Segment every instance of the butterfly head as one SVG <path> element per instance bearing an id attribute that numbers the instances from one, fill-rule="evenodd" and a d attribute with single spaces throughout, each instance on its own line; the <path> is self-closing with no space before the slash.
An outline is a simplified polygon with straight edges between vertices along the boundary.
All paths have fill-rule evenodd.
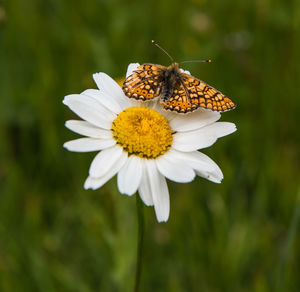
<path id="1" fill-rule="evenodd" d="M 165 81 L 171 83 L 173 85 L 180 79 L 181 71 L 179 66 L 178 63 L 172 63 L 171 65 L 166 68 L 164 76 L 165 77 Z"/>

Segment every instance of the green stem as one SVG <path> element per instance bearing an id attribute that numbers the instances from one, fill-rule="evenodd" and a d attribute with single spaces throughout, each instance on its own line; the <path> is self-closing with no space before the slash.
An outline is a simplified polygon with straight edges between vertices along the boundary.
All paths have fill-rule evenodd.
<path id="1" fill-rule="evenodd" d="M 139 292 L 140 290 L 140 283 L 142 268 L 143 245 L 144 237 L 144 222 L 143 203 L 138 195 L 140 194 L 136 194 L 136 205 L 137 209 L 138 229 L 137 255 L 136 270 L 135 285 L 134 292 Z"/>

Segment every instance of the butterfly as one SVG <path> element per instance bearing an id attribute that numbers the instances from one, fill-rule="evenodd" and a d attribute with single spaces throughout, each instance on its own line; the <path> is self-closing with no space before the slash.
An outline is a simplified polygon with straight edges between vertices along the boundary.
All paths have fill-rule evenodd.
<path id="1" fill-rule="evenodd" d="M 176 111 L 180 113 L 185 113 L 193 111 L 199 108 L 205 108 L 213 111 L 224 112 L 235 108 L 236 104 L 231 99 L 220 92 L 203 81 L 183 72 L 177 63 L 174 63 L 167 67 L 155 64 L 146 63 L 139 66 L 131 75 L 126 78 L 122 88 L 127 97 L 145 101 L 153 99 L 160 96 L 160 102 L 166 110 Z"/>

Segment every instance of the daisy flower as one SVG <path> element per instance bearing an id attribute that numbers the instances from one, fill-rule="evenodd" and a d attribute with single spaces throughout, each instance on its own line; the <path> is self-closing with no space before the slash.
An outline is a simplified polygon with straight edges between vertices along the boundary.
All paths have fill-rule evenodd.
<path id="1" fill-rule="evenodd" d="M 127 98 L 120 87 L 114 80 L 104 73 L 97 73 L 92 76 L 99 89 L 89 89 L 79 94 L 67 95 L 62 102 L 83 120 L 70 120 L 65 123 L 67 128 L 85 137 L 64 143 L 64 147 L 70 151 L 81 152 L 99 151 L 91 163 L 88 176 L 84 184 L 85 189 L 98 189 L 117 174 L 117 181 L 119 192 L 130 196 L 138 192 L 143 202 L 148 206 L 154 206 L 158 222 L 168 221 L 170 210 L 170 204 L 168 188 L 166 179 L 181 183 L 191 182 L 197 175 L 219 184 L 223 178 L 223 174 L 217 164 L 204 154 L 197 150 L 208 147 L 215 143 L 218 138 L 228 135 L 237 130 L 233 123 L 225 122 L 217 122 L 220 118 L 220 113 L 202 109 L 186 114 L 181 114 L 165 111 L 160 105 L 158 100 L 147 102 L 141 102 Z M 140 64 L 129 64 L 127 76 L 131 74 Z"/>

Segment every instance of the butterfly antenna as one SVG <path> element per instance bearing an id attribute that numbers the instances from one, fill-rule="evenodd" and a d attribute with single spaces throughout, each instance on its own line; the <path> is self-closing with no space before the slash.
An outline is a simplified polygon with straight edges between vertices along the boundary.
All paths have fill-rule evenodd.
<path id="1" fill-rule="evenodd" d="M 166 54 L 172 61 L 173 63 L 174 61 L 174 60 L 165 49 L 162 48 L 156 41 L 152 40 L 152 44 L 154 44 L 156 46 Z"/>
<path id="2" fill-rule="evenodd" d="M 180 62 L 179 64 L 187 63 L 194 62 L 207 62 L 208 63 L 212 62 L 210 59 L 208 60 L 192 60 Z"/>

